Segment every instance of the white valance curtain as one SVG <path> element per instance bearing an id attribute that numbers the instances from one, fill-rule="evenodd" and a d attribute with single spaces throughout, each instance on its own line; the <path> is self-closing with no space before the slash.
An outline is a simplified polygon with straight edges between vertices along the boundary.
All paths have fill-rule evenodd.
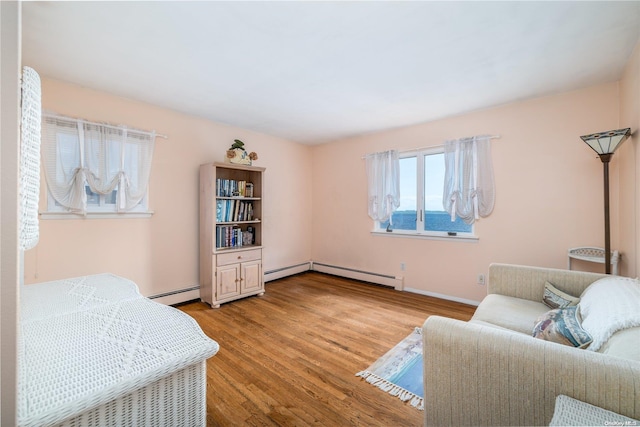
<path id="1" fill-rule="evenodd" d="M 85 185 L 88 185 L 92 192 L 102 195 L 108 194 L 117 189 L 116 210 L 120 213 L 134 208 L 144 197 L 147 190 L 155 142 L 155 133 L 89 122 L 77 119 L 46 114 L 43 119 L 42 157 L 46 181 L 50 192 L 56 202 L 70 211 L 77 213 L 86 213 L 87 196 Z"/>
<path id="2" fill-rule="evenodd" d="M 465 223 L 470 224 L 481 217 L 486 217 L 492 212 L 495 200 L 495 188 L 491 155 L 490 136 L 476 136 L 476 137 L 447 141 L 444 146 L 445 164 L 445 179 L 443 197 L 443 207 L 451 216 L 451 220 L 455 221 L 456 216 L 460 217 Z"/>
<path id="3" fill-rule="evenodd" d="M 368 213 L 371 218 L 376 221 L 383 222 L 388 220 L 391 222 L 392 214 L 400 205 L 399 161 L 398 153 L 395 149 L 387 151 L 369 154 L 365 155 L 368 184 Z"/>

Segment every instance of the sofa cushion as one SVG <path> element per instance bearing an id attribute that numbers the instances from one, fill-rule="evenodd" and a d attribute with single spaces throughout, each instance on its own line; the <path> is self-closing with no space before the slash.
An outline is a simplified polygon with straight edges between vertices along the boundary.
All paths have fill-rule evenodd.
<path id="1" fill-rule="evenodd" d="M 574 347 L 584 348 L 592 342 L 592 338 L 587 331 L 583 329 L 578 318 L 577 307 L 572 306 L 552 310 L 542 315 L 533 329 L 533 337 L 540 339 Z"/>
<path id="2" fill-rule="evenodd" d="M 640 327 L 634 327 L 621 330 L 613 334 L 609 340 L 598 350 L 598 352 L 612 356 L 638 361 L 640 361 L 640 334 Z"/>
<path id="3" fill-rule="evenodd" d="M 483 300 L 476 310 L 472 320 L 476 321 L 480 321 L 496 325 L 500 327 L 519 332 L 530 336 L 537 319 L 550 309 L 541 302 L 529 300 L 497 294 L 489 294 Z"/>
<path id="4" fill-rule="evenodd" d="M 558 289 L 551 283 L 547 281 L 545 284 L 545 287 L 543 295 L 543 302 L 549 307 L 553 309 L 560 308 L 577 305 L 581 298 L 574 297 Z"/>

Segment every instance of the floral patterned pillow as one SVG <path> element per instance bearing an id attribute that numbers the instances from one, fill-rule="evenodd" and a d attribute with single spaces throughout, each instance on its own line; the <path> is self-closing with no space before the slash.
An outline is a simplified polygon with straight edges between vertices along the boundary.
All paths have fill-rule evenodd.
<path id="1" fill-rule="evenodd" d="M 547 312 L 538 318 L 533 330 L 533 337 L 565 345 L 581 348 L 586 348 L 592 341 L 592 337 L 587 331 L 582 328 L 578 315 L 578 306 L 569 306 L 569 307 L 554 309 Z"/>

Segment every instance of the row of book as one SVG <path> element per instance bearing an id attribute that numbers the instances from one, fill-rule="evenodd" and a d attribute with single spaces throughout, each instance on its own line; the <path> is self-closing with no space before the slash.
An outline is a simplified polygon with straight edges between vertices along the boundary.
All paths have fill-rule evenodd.
<path id="1" fill-rule="evenodd" d="M 251 221 L 254 219 L 253 214 L 253 203 L 250 201 L 245 201 L 233 199 L 218 199 L 216 202 L 216 222 L 228 222 L 247 221 Z"/>
<path id="2" fill-rule="evenodd" d="M 233 180 L 229 179 L 217 178 L 216 181 L 216 193 L 217 197 L 253 197 L 253 183 L 242 180 Z"/>
<path id="3" fill-rule="evenodd" d="M 216 226 L 216 248 L 238 247 L 250 245 L 254 244 L 254 235 L 253 228 L 251 227 L 244 231 L 239 226 Z"/>

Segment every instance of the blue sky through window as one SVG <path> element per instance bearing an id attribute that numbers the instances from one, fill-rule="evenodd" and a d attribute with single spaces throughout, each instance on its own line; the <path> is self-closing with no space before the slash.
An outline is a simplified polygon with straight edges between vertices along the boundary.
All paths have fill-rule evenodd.
<path id="1" fill-rule="evenodd" d="M 452 222 L 450 216 L 444 210 L 442 199 L 444 183 L 445 167 L 443 152 L 424 155 L 423 210 L 424 208 L 424 231 L 455 232 L 472 232 L 472 225 L 466 224 L 459 218 Z M 416 156 L 399 158 L 400 164 L 400 205 L 393 215 L 393 225 L 391 229 L 417 231 L 418 191 L 418 160 Z M 387 229 L 389 221 L 380 223 L 380 229 Z"/>

